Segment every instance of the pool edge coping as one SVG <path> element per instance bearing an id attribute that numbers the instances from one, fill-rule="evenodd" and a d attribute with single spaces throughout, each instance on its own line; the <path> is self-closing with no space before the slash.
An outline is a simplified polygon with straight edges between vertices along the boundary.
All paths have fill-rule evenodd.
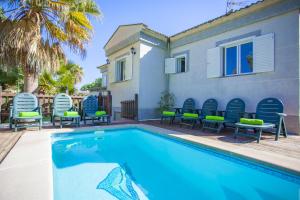
<path id="1" fill-rule="evenodd" d="M 275 158 L 263 159 L 261 155 L 257 157 L 256 153 L 267 153 L 256 149 L 251 149 L 247 147 L 241 147 L 231 144 L 227 144 L 221 141 L 217 141 L 203 137 L 195 136 L 178 131 L 171 130 L 145 124 L 125 124 L 121 125 L 98 126 L 90 127 L 83 127 L 74 129 L 70 128 L 58 129 L 44 129 L 41 131 L 26 131 L 12 149 L 0 165 L 0 173 L 3 169 L 3 163 L 8 164 L 5 162 L 13 162 L 16 157 L 21 157 L 20 153 L 16 149 L 22 146 L 22 141 L 33 134 L 39 134 L 39 136 L 47 141 L 47 152 L 44 158 L 48 168 L 43 170 L 51 170 L 45 172 L 49 175 L 45 179 L 41 180 L 44 186 L 47 185 L 48 193 L 44 195 L 42 199 L 53 199 L 54 195 L 53 184 L 52 148 L 51 150 L 52 136 L 57 134 L 70 132 L 75 133 L 80 133 L 84 131 L 102 130 L 110 130 L 134 128 L 143 130 L 166 137 L 174 138 L 177 140 L 182 140 L 193 145 L 203 147 L 203 146 L 213 150 L 220 151 L 230 156 L 237 156 L 240 158 L 249 159 L 260 164 L 290 173 L 297 176 L 300 176 L 300 161 L 295 158 L 291 159 L 295 161 L 297 166 L 286 165 L 284 163 L 275 163 L 270 160 L 280 157 L 288 161 L 288 156 L 275 156 Z M 6 198 L 7 200 L 14 199 L 12 200 L 25 199 L 37 199 L 32 197 L 39 189 L 40 185 L 33 185 L 29 187 L 31 191 L 25 191 L 15 196 Z M 18 182 L 14 185 L 21 185 L 27 183 L 23 180 Z M 0 193 L 0 197 L 5 195 L 7 191 L 2 190 Z M 26 160 L 27 163 L 34 162 L 34 160 Z M 193 137 L 198 137 L 197 141 L 193 140 Z M 228 149 L 230 145 L 233 149 Z M 38 151 L 33 153 L 38 155 Z M 15 189 L 12 185 L 10 189 Z M 13 168 L 13 163 L 9 163 L 10 164 Z M 269 154 L 276 155 L 275 153 L 271 153 Z M 248 151 L 252 151 L 249 155 Z M 38 172 L 35 176 L 39 176 Z M 52 165 L 49 168 L 48 164 Z M 2 183 L 6 181 L 2 181 Z M 266 156 L 270 155 L 263 155 Z"/>
<path id="2" fill-rule="evenodd" d="M 203 148 L 203 147 L 211 149 L 216 151 L 220 151 L 230 156 L 236 156 L 242 159 L 248 159 L 263 165 L 291 173 L 297 176 L 300 176 L 300 160 L 277 154 L 250 148 L 249 147 L 237 146 L 229 143 L 225 143 L 221 141 L 217 141 L 199 136 L 188 134 L 178 131 L 171 130 L 146 124 L 124 124 L 122 125 L 98 126 L 81 128 L 70 132 L 75 133 L 79 133 L 83 131 L 88 131 L 99 130 L 99 131 L 135 128 L 141 129 L 146 131 L 150 131 L 151 133 L 160 135 L 166 137 L 174 138 L 177 140 L 181 140 Z M 280 159 L 298 161 L 298 165 L 296 166 L 286 165 L 284 161 L 279 163 L 272 161 L 274 159 Z M 68 133 L 65 131 L 61 132 L 57 132 L 51 134 L 52 134 Z M 197 137 L 197 139 L 201 139 L 201 141 L 191 139 L 191 137 Z M 273 156 L 273 158 L 268 157 L 266 156 Z"/>

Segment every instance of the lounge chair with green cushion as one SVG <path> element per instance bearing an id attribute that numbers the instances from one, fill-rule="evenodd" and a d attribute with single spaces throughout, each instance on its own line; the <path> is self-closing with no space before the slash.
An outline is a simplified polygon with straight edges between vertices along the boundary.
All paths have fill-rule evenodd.
<path id="1" fill-rule="evenodd" d="M 266 98 L 259 102 L 256 109 L 255 117 L 250 119 L 246 118 L 242 118 L 239 122 L 235 124 L 236 128 L 234 136 L 235 138 L 240 135 L 241 136 L 246 136 L 255 138 L 258 144 L 261 137 L 262 131 L 267 130 L 271 130 L 271 131 L 275 130 L 276 135 L 275 140 L 278 140 L 279 136 L 282 135 L 287 138 L 287 132 L 285 124 L 284 117 L 287 115 L 283 113 L 284 109 L 283 102 L 276 98 Z"/>
<path id="2" fill-rule="evenodd" d="M 199 115 L 200 122 L 202 122 L 203 118 L 204 120 L 206 116 L 211 115 L 216 115 L 217 113 L 218 103 L 216 99 L 210 98 L 212 99 L 207 99 L 203 104 L 201 109 L 198 111 Z"/>
<path id="3" fill-rule="evenodd" d="M 245 104 L 243 100 L 239 98 L 235 98 L 235 99 L 230 100 L 226 107 L 226 110 L 222 113 L 224 113 L 222 116 L 206 115 L 205 119 L 202 120 L 203 125 L 202 130 L 207 129 L 216 130 L 218 134 L 222 129 L 228 125 L 233 127 L 235 123 L 240 121 L 245 112 Z"/>
<path id="4" fill-rule="evenodd" d="M 106 122 L 106 124 L 110 124 L 110 115 L 107 114 L 105 110 L 99 109 L 98 98 L 97 96 L 93 95 L 89 95 L 84 98 L 82 102 L 82 115 L 84 122 L 85 126 L 87 120 L 92 120 L 93 125 L 94 124 L 94 120 L 96 119 L 102 122 Z"/>
<path id="5" fill-rule="evenodd" d="M 192 114 L 192 116 L 187 116 L 189 115 L 184 116 L 184 114 L 181 119 L 181 124 L 191 124 L 192 126 L 192 128 L 194 128 L 198 120 L 202 123 L 202 121 L 205 117 L 207 115 L 216 115 L 218 105 L 217 100 L 213 99 L 207 99 L 203 104 L 201 109 L 197 109 L 196 112 L 196 114 Z"/>
<path id="6" fill-rule="evenodd" d="M 194 113 L 182 113 L 184 114 L 181 116 L 181 120 L 180 127 L 182 127 L 182 125 L 190 125 L 192 128 L 192 130 L 195 126 L 199 118 L 199 114 L 197 113 L 195 113 L 197 111 L 194 111 Z"/>
<path id="7" fill-rule="evenodd" d="M 55 118 L 59 118 L 60 120 L 60 127 L 61 129 L 64 123 L 64 122 L 69 121 L 74 121 L 74 122 L 78 128 L 80 125 L 80 116 L 78 112 L 78 109 L 74 106 L 73 105 L 71 97 L 69 95 L 62 93 L 55 95 L 54 99 L 52 111 L 52 115 L 51 119 L 54 127 L 55 125 Z"/>
<path id="8" fill-rule="evenodd" d="M 164 120 L 169 119 L 171 125 L 174 122 L 175 118 L 180 118 L 183 114 L 184 113 L 194 113 L 195 111 L 195 103 L 194 99 L 190 98 L 189 98 L 184 101 L 182 108 L 176 107 L 171 110 L 167 111 L 163 111 L 162 115 L 161 116 L 161 122 L 162 124 Z"/>
<path id="9" fill-rule="evenodd" d="M 16 131 L 20 128 L 30 127 L 35 126 L 39 127 L 40 130 L 42 126 L 42 113 L 41 109 L 38 105 L 38 101 L 36 96 L 30 93 L 18 93 L 13 99 L 13 104 L 10 110 L 9 124 L 11 129 L 14 127 L 15 132 Z M 29 125 L 19 125 L 19 122 L 25 122 L 31 124 Z M 38 122 L 38 124 L 37 124 L 33 122 Z"/>

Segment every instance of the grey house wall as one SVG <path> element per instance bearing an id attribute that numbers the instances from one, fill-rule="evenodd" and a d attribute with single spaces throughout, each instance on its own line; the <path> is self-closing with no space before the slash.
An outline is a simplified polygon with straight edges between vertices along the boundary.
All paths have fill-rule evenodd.
<path id="1" fill-rule="evenodd" d="M 284 14 L 269 18 L 262 21 L 253 23 L 209 37 L 178 46 L 177 42 L 171 50 L 171 55 L 185 51 L 189 51 L 189 61 L 188 72 L 170 75 L 169 86 L 170 90 L 176 97 L 176 104 L 180 107 L 186 98 L 191 97 L 195 99 L 200 107 L 207 98 L 216 98 L 219 102 L 219 109 L 224 109 L 228 101 L 233 98 L 239 97 L 245 100 L 246 104 L 246 111 L 255 112 L 256 104 L 262 99 L 268 97 L 276 97 L 281 99 L 285 105 L 285 111 L 288 115 L 287 120 L 288 129 L 292 132 L 299 132 L 299 38 L 299 9 Z M 230 38 L 237 38 L 251 33 L 260 34 L 262 35 L 270 33 L 275 33 L 275 71 L 266 73 L 208 79 L 206 75 L 206 50 L 214 47 L 221 42 L 225 40 L 230 40 Z M 230 22 L 235 24 L 235 21 Z"/>
<path id="2" fill-rule="evenodd" d="M 161 47 L 152 45 L 146 42 L 141 42 L 140 47 L 140 73 L 139 86 L 140 84 L 139 91 L 139 120 L 156 118 L 161 114 L 157 112 L 158 104 L 162 92 L 166 90 L 167 83 L 166 80 L 166 76 L 164 72 L 164 63 L 166 56 L 166 49 Z"/>

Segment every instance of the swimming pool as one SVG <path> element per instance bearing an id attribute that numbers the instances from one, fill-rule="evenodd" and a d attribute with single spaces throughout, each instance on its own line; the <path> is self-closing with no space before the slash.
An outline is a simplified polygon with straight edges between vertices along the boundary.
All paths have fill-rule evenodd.
<path id="1" fill-rule="evenodd" d="M 151 199 L 157 200 L 196 199 L 228 199 L 232 200 L 239 199 L 249 199 L 253 200 L 260 199 L 299 199 L 300 180 L 298 176 L 236 157 L 227 155 L 222 152 L 191 144 L 155 134 L 141 129 L 130 128 L 113 130 L 58 134 L 52 137 L 52 147 L 54 200 L 67 200 L 120 199 L 124 200 Z"/>

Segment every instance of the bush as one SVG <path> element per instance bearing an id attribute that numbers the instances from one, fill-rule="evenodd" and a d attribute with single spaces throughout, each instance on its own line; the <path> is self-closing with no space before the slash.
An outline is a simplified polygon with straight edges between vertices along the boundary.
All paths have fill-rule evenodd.
<path id="1" fill-rule="evenodd" d="M 161 113 L 162 111 L 166 111 L 172 109 L 174 106 L 175 100 L 175 96 L 171 93 L 167 92 L 169 91 L 164 91 L 163 93 L 162 91 L 162 96 L 160 98 L 158 111 Z"/>

